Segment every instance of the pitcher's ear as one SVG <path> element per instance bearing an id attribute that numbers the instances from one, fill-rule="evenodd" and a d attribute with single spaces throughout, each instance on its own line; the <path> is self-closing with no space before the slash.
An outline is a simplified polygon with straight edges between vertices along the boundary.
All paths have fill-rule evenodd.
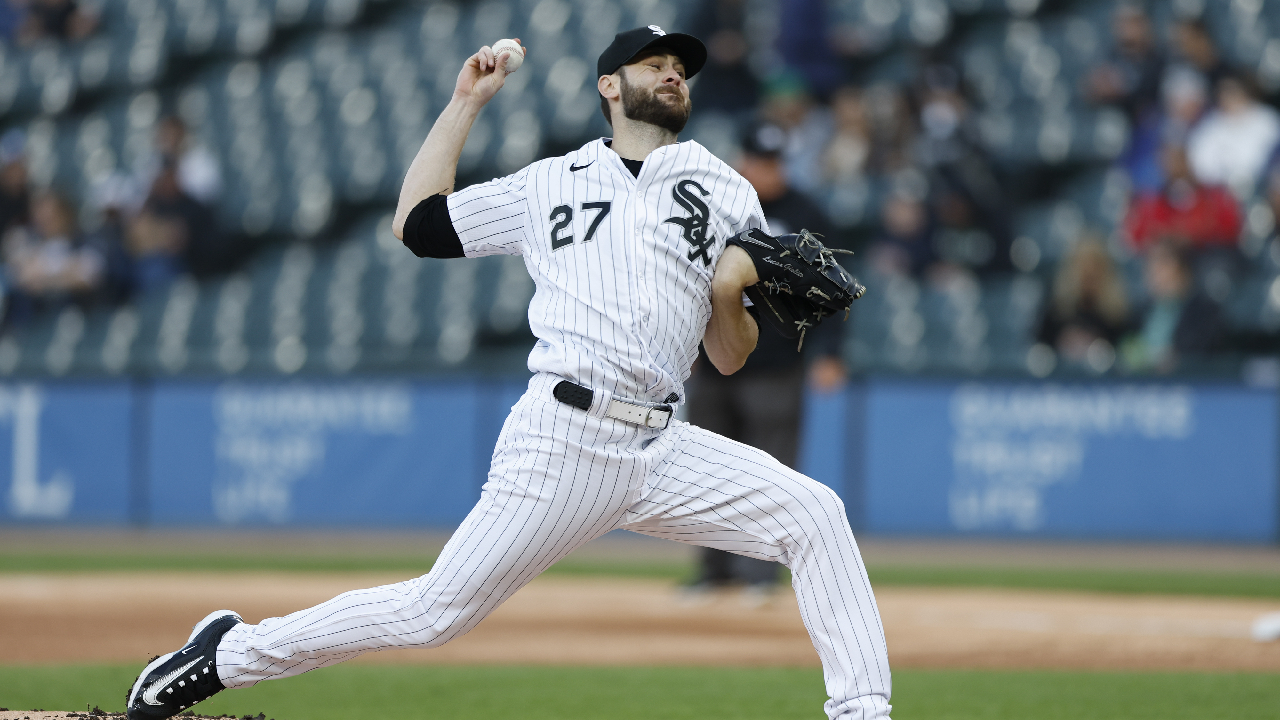
<path id="1" fill-rule="evenodd" d="M 603 75 L 598 78 L 597 87 L 601 95 L 607 98 L 616 100 L 621 98 L 622 87 L 623 79 L 622 75 L 624 68 L 619 68 L 616 72 L 610 75 Z"/>

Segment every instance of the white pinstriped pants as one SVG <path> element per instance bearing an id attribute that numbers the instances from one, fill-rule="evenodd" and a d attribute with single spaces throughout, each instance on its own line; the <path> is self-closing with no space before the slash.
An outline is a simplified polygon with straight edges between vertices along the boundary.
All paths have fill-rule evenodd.
<path id="1" fill-rule="evenodd" d="M 889 716 L 890 678 L 885 641 L 876 603 L 841 501 L 831 489 L 788 468 L 761 451 L 676 420 L 665 431 L 641 428 L 602 416 L 599 399 L 588 413 L 559 402 L 550 393 L 560 378 L 539 373 L 513 409 L 502 430 L 481 499 L 444 548 L 429 574 L 404 582 L 345 593 L 320 605 L 255 625 L 241 624 L 226 634 L 217 651 L 217 673 L 227 688 L 249 687 L 264 679 L 286 677 L 347 660 L 363 653 L 395 647 L 436 647 L 466 633 L 527 582 L 582 544 L 617 528 L 785 563 L 790 568 L 802 616 L 823 665 L 830 719 L 863 720 Z"/>

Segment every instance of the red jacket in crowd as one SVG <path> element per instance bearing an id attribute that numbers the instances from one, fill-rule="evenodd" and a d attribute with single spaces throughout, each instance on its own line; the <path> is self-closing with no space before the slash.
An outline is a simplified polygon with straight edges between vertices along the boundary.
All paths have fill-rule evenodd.
<path id="1" fill-rule="evenodd" d="M 1227 189 L 1221 186 L 1196 186 L 1175 201 L 1169 191 L 1140 194 L 1132 203 L 1124 222 L 1124 228 L 1133 248 L 1140 252 L 1162 239 L 1171 238 L 1183 240 L 1193 249 L 1214 245 L 1235 245 L 1242 226 L 1241 212 L 1236 201 Z"/>

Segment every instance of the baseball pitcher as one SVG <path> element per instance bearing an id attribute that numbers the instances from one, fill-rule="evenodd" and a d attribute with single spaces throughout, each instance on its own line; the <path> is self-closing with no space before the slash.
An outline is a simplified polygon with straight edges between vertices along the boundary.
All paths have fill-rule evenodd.
<path id="1" fill-rule="evenodd" d="M 730 374 L 742 366 L 758 338 L 757 316 L 798 343 L 811 325 L 846 308 L 863 290 L 811 233 L 770 237 L 754 190 L 740 175 L 695 142 L 676 141 L 692 110 L 688 81 L 705 63 L 707 51 L 697 38 L 648 26 L 619 33 L 598 60 L 598 91 L 614 138 L 597 139 L 564 156 L 538 161 L 507 177 L 454 191 L 456 165 L 472 124 L 485 104 L 502 88 L 515 48 L 498 53 L 484 46 L 461 69 L 452 100 L 436 121 L 404 179 L 394 222 L 395 234 L 419 257 L 452 258 L 520 254 L 537 286 L 528 317 L 537 341 L 527 361 L 533 377 L 502 428 L 482 496 L 425 576 L 394 584 L 349 592 L 309 609 L 249 625 L 232 611 L 217 611 L 198 623 L 185 646 L 146 665 L 128 695 L 130 720 L 168 718 L 223 690 L 299 674 L 385 648 L 436 647 L 466 633 L 526 583 L 577 547 L 616 528 L 783 563 L 790 568 L 801 614 L 823 665 L 830 719 L 889 718 L 890 674 L 879 611 L 842 503 L 834 492 L 761 451 L 672 418 L 701 342 L 715 368 Z"/>

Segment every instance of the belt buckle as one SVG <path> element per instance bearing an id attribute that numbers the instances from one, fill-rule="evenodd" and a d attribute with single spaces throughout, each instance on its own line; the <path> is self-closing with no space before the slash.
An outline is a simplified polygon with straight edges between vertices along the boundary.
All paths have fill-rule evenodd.
<path id="1" fill-rule="evenodd" d="M 647 408 L 643 423 L 645 427 L 654 428 L 665 428 L 669 422 L 672 413 L 669 406 L 656 406 Z M 660 424 L 654 421 L 653 415 L 655 411 L 666 413 L 666 418 Z"/>
<path id="2" fill-rule="evenodd" d="M 604 416 L 641 427 L 660 429 L 667 427 L 674 412 L 672 407 L 668 404 L 648 405 L 612 397 L 605 407 Z M 665 419 L 659 419 L 655 413 L 666 413 Z M 567 401 L 565 397 L 558 397 L 563 402 Z"/>

